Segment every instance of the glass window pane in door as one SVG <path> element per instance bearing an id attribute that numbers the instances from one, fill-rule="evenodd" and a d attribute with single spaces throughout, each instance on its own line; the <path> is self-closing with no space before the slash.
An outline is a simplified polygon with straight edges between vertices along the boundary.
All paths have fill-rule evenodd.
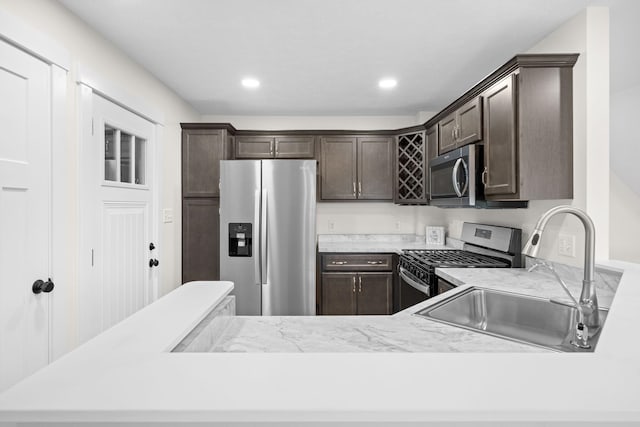
<path id="1" fill-rule="evenodd" d="M 105 166 L 104 179 L 108 181 L 117 181 L 117 160 L 116 156 L 117 144 L 117 130 L 105 124 L 105 146 L 104 150 Z"/>
<path id="2" fill-rule="evenodd" d="M 132 153 L 132 135 L 128 134 L 124 132 L 121 132 L 120 141 L 120 182 L 127 183 L 132 183 L 131 163 Z"/>
<path id="3" fill-rule="evenodd" d="M 136 137 L 135 140 L 135 183 L 137 184 L 144 185 L 146 182 L 146 140 Z"/>

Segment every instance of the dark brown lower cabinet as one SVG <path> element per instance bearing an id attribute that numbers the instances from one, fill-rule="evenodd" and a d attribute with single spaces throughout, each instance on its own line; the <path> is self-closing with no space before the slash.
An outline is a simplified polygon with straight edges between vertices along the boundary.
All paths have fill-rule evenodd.
<path id="1" fill-rule="evenodd" d="M 183 198 L 182 218 L 183 240 L 182 261 L 183 283 L 198 280 L 219 280 L 219 210 L 220 204 L 218 198 Z"/>
<path id="2" fill-rule="evenodd" d="M 322 273 L 322 314 L 329 315 L 377 315 L 392 314 L 392 295 L 393 273 L 389 272 L 361 272 L 357 273 Z"/>
<path id="3" fill-rule="evenodd" d="M 357 278 L 357 274 L 353 273 L 322 273 L 322 310 L 324 315 L 352 315 L 356 313 L 357 307 L 356 293 L 354 291 Z"/>

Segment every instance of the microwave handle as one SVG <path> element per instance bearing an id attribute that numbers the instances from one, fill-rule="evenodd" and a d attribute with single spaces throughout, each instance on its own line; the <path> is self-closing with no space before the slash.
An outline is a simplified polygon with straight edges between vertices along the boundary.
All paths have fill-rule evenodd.
<path id="1" fill-rule="evenodd" d="M 454 189 L 458 197 L 463 197 L 464 193 L 467 191 L 469 179 L 469 174 L 468 167 L 466 163 L 463 158 L 458 158 L 455 163 L 452 172 L 452 181 Z M 459 182 L 457 178 L 459 168 L 462 163 L 465 173 L 465 182 L 464 187 L 461 191 Z"/>

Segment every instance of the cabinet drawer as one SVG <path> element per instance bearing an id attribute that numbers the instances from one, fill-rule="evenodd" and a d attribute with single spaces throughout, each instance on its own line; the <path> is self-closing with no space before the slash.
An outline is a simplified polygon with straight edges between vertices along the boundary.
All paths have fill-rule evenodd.
<path id="1" fill-rule="evenodd" d="M 322 255 L 322 269 L 325 271 L 393 271 L 392 261 L 393 254 L 329 254 L 327 255 Z"/>

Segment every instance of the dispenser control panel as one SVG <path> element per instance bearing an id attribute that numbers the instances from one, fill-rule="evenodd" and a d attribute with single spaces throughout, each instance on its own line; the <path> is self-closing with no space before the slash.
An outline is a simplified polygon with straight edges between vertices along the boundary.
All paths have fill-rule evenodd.
<path id="1" fill-rule="evenodd" d="M 252 223 L 229 223 L 229 233 L 228 237 L 229 241 L 229 257 L 252 257 Z"/>

